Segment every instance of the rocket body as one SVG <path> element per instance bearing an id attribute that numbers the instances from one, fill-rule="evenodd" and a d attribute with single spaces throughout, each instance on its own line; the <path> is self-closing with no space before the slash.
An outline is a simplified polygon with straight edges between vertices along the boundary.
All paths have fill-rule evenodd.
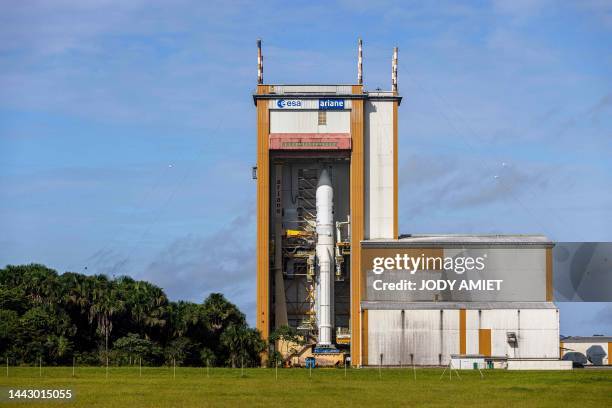
<path id="1" fill-rule="evenodd" d="M 332 346 L 333 313 L 333 285 L 334 283 L 332 274 L 334 269 L 334 231 L 333 208 L 333 190 L 327 169 L 323 169 L 320 175 L 316 191 L 316 224 L 317 242 L 316 247 L 317 267 L 318 271 L 316 291 L 317 309 L 317 322 L 319 333 L 318 346 Z"/>

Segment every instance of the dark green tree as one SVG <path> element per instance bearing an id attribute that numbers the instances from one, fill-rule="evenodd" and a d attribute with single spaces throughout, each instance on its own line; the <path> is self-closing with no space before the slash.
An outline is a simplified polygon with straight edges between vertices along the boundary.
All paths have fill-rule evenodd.
<path id="1" fill-rule="evenodd" d="M 101 349 L 108 357 L 112 351 L 113 364 L 131 364 L 140 356 L 153 364 L 174 361 L 186 365 L 201 365 L 207 360 L 212 364 L 257 364 L 264 344 L 258 332 L 248 327 L 244 314 L 221 294 L 213 293 L 200 304 L 185 301 L 169 302 L 163 290 L 148 282 L 135 280 L 127 276 L 111 279 L 103 275 L 87 275 L 71 272 L 60 274 L 44 265 L 30 264 L 0 268 L 0 352 L 17 364 L 36 364 L 41 357 L 47 364 L 71 364 L 73 357 L 81 364 L 98 364 Z"/>
<path id="2" fill-rule="evenodd" d="M 124 310 L 124 301 L 121 297 L 113 282 L 108 280 L 106 276 L 98 274 L 95 278 L 90 307 L 89 316 L 90 322 L 96 322 L 97 331 L 101 334 L 104 340 L 104 349 L 107 356 L 109 349 L 109 341 L 113 326 L 113 320 L 116 315 Z"/>
<path id="3" fill-rule="evenodd" d="M 303 337 L 299 335 L 296 329 L 287 325 L 282 325 L 271 332 L 269 338 L 269 343 L 280 347 L 277 351 L 281 353 L 281 355 L 286 356 L 296 351 L 295 345 L 299 346 L 304 344 Z"/>

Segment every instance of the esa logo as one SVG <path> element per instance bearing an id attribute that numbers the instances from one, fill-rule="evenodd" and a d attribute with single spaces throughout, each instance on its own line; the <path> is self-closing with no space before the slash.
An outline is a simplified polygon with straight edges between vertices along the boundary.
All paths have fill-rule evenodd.
<path id="1" fill-rule="evenodd" d="M 277 101 L 277 107 L 281 109 L 286 108 L 298 108 L 302 107 L 302 101 L 300 100 L 289 100 L 281 99 Z"/>

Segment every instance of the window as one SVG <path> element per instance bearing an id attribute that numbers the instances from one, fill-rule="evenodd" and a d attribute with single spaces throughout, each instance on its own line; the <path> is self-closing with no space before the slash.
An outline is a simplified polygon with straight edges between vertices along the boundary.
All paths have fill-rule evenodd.
<path id="1" fill-rule="evenodd" d="M 318 125 L 326 125 L 326 111 L 318 111 Z"/>

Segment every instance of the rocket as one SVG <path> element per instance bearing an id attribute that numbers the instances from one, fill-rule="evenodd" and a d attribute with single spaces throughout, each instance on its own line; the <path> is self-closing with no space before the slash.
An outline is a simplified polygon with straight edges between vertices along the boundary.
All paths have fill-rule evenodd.
<path id="1" fill-rule="evenodd" d="M 333 190 L 327 169 L 323 169 L 320 174 L 316 191 L 316 231 L 317 235 L 316 248 L 316 252 L 318 275 L 316 291 L 317 309 L 317 322 L 319 333 L 318 346 L 327 347 L 332 347 L 333 309 L 333 287 L 334 281 L 332 275 L 334 268 L 334 231 L 333 208 Z"/>

